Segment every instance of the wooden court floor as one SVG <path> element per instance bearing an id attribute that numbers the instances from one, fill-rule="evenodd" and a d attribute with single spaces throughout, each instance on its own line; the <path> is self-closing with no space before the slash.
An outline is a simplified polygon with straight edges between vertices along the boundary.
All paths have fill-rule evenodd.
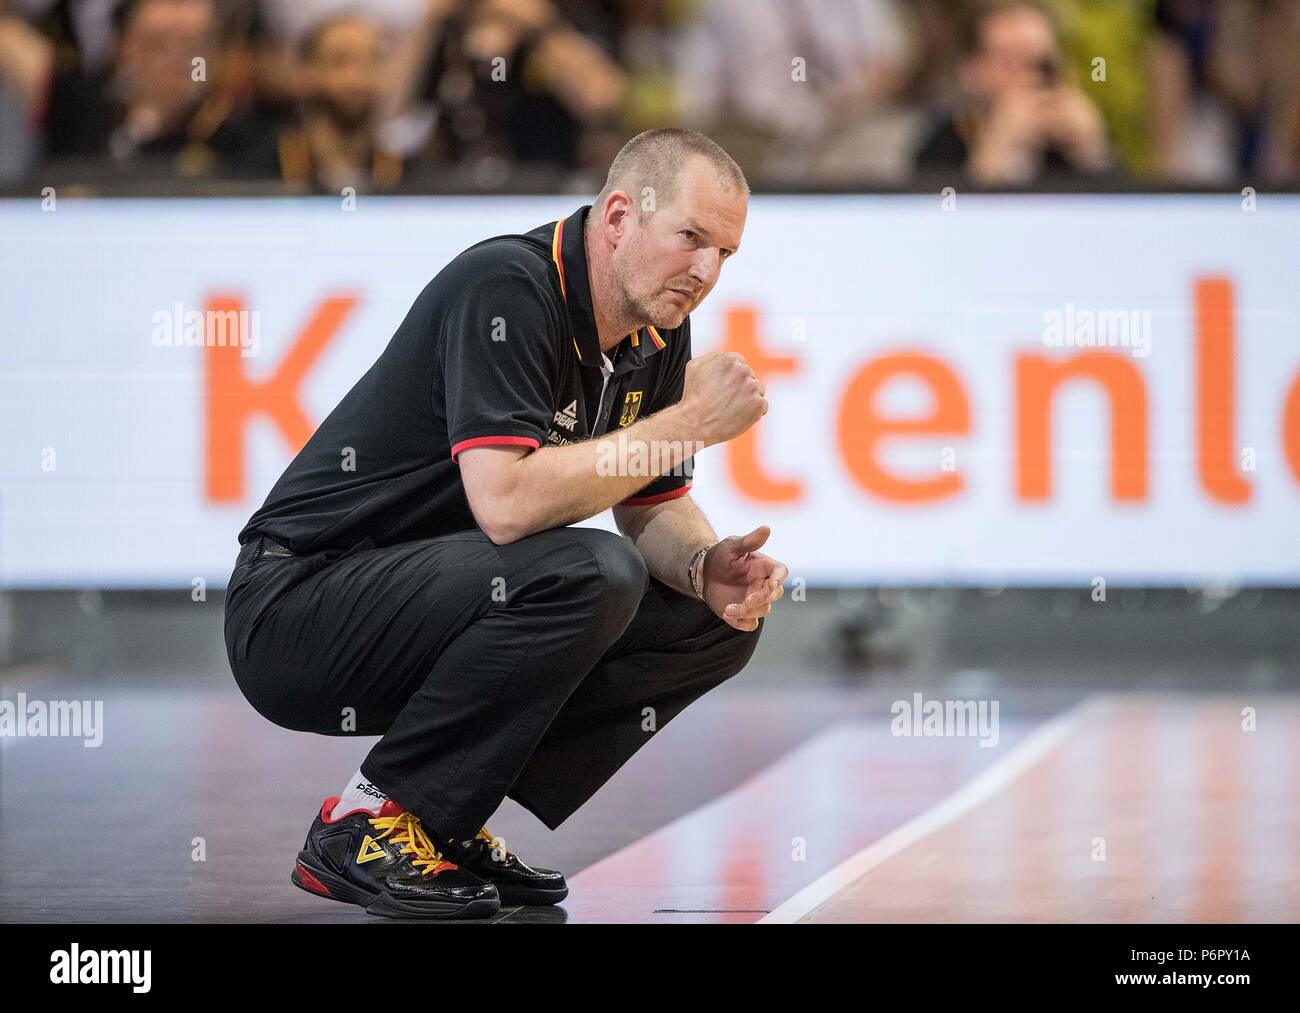
<path id="1" fill-rule="evenodd" d="M 509 802 L 492 822 L 493 830 L 533 863 L 565 870 L 572 892 L 560 909 L 503 909 L 495 922 L 1063 922 L 1300 921 L 1300 696 L 1282 693 L 1074 695 L 994 691 L 1002 706 L 996 743 L 966 736 L 902 737 L 891 726 L 891 706 L 912 689 L 749 688 L 738 684 L 709 695 L 664 730 L 575 817 L 553 834 Z M 288 885 L 288 870 L 316 806 L 353 769 L 367 742 L 296 734 L 267 726 L 226 683 L 140 685 L 93 686 L 105 699 L 106 737 L 97 749 L 69 739 L 0 739 L 0 921 L 374 921 L 360 909 L 312 898 Z M 91 687 L 62 679 L 25 685 L 29 694 L 75 698 Z M 76 842 L 76 877 L 67 875 L 69 855 L 49 842 Z"/>

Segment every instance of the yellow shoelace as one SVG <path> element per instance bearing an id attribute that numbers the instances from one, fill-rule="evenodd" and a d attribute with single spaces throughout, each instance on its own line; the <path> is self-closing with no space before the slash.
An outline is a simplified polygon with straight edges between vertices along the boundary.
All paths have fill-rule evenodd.
<path id="1" fill-rule="evenodd" d="M 391 836 L 392 842 L 403 845 L 400 852 L 412 855 L 412 864 L 418 868 L 422 875 L 429 875 L 439 867 L 446 860 L 433 844 L 417 818 L 408 812 L 403 812 L 395 816 L 371 818 L 369 822 L 375 829 L 383 831 L 377 839 Z"/>

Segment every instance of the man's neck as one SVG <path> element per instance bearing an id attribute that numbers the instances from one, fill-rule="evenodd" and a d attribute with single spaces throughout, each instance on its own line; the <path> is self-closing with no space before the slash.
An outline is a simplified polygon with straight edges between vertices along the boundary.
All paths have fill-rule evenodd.
<path id="1" fill-rule="evenodd" d="M 584 226 L 583 238 L 588 270 L 588 278 L 592 301 L 593 313 L 597 327 L 599 345 L 602 351 L 607 354 L 617 347 L 626 335 L 644 326 L 643 322 L 635 320 L 623 313 L 610 313 L 610 306 L 621 304 L 614 293 L 607 251 L 593 241 L 591 229 Z"/>

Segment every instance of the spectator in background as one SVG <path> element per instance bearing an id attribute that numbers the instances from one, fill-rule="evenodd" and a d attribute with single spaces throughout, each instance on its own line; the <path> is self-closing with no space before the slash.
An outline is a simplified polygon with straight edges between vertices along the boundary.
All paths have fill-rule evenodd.
<path id="1" fill-rule="evenodd" d="M 8 0 L 0 0 L 0 185 L 11 183 L 24 178 L 36 163 L 40 146 L 40 123 L 47 86 L 53 70 L 54 49 L 38 31 L 19 17 L 16 5 Z"/>
<path id="2" fill-rule="evenodd" d="M 895 101 L 909 78 L 911 51 L 906 21 L 894 0 L 698 0 L 696 13 L 682 33 L 676 64 L 681 122 L 714 136 L 750 174 L 825 183 L 897 178 L 906 170 L 904 139 L 909 128 Z"/>
<path id="3" fill-rule="evenodd" d="M 1081 88 L 1097 106 L 1106 123 L 1107 134 L 1116 159 L 1128 173 L 1138 176 L 1152 174 L 1155 167 L 1150 139 L 1148 79 L 1146 68 L 1152 39 L 1154 0 L 1045 0 L 1054 15 L 1058 27 L 1063 58 Z"/>
<path id="4" fill-rule="evenodd" d="M 51 55 L 61 67 L 78 67 L 83 75 L 94 76 L 102 72 L 114 59 L 113 13 L 122 0 L 0 0 L 0 18 L 22 24 L 52 46 Z"/>
<path id="5" fill-rule="evenodd" d="M 401 157 L 384 149 L 379 140 L 377 116 L 380 101 L 383 46 L 380 24 L 361 14 L 343 14 L 328 18 L 303 35 L 300 45 L 300 75 L 302 102 L 300 123 L 281 132 L 278 144 L 281 179 L 295 189 L 337 193 L 347 186 L 360 191 L 390 188 L 400 180 L 403 168 Z"/>
<path id="6" fill-rule="evenodd" d="M 316 31 L 324 22 L 343 15 L 361 16 L 377 27 L 384 42 L 388 44 L 400 35 L 417 30 L 426 0 L 259 0 L 268 33 L 296 52 L 300 51 L 307 35 Z"/>
<path id="7" fill-rule="evenodd" d="M 45 123 L 45 145 L 47 157 L 96 157 L 106 155 L 113 166 L 124 171 L 178 176 L 186 178 L 268 176 L 274 173 L 274 134 L 270 125 L 247 115 L 238 92 L 222 80 L 222 38 L 214 0 L 125 0 L 114 10 L 115 58 L 100 74 L 85 74 L 79 66 L 52 66 Z"/>
<path id="8" fill-rule="evenodd" d="M 673 62 L 677 39 L 686 5 L 674 0 L 613 0 L 612 9 L 617 19 L 615 38 L 618 59 L 628 79 L 623 111 L 623 127 L 630 136 L 674 122 L 676 114 Z"/>
<path id="9" fill-rule="evenodd" d="M 971 6 L 978 0 L 909 0 L 906 9 L 912 41 L 913 58 L 904 94 L 905 101 L 912 101 L 927 109 L 947 107 L 960 96 L 959 86 L 952 71 L 959 63 L 962 50 L 962 33 L 959 27 L 968 22 Z"/>
<path id="10" fill-rule="evenodd" d="M 390 53 L 399 40 L 409 38 L 423 28 L 423 17 L 430 0 L 257 0 L 263 32 L 256 40 L 256 69 L 259 97 L 267 105 L 293 115 L 300 98 L 301 82 L 301 56 L 307 36 L 325 22 L 343 15 L 362 16 L 377 27 L 385 53 Z M 389 63 L 386 67 L 389 80 L 395 79 L 394 69 Z"/>
<path id="11" fill-rule="evenodd" d="M 1032 183 L 1046 175 L 1096 175 L 1107 171 L 1111 162 L 1102 115 L 1084 93 L 1066 80 L 1054 25 L 1047 10 L 1034 3 L 1013 1 L 988 6 L 974 14 L 960 71 L 964 94 L 957 107 L 938 121 L 916 156 L 918 170 L 961 174 L 981 186 L 1018 186 Z"/>
<path id="12" fill-rule="evenodd" d="M 457 169 L 457 175 L 480 186 L 500 185 L 513 167 L 573 170 L 593 163 L 584 143 L 589 133 L 607 130 L 617 122 L 625 87 L 624 72 L 597 41 L 599 35 L 578 21 L 602 13 L 588 4 L 555 0 L 427 0 L 424 30 L 415 33 L 395 61 L 406 77 L 397 83 L 393 112 L 410 120 L 413 108 L 426 110 L 432 125 L 421 155 L 433 165 Z"/>
<path id="13" fill-rule="evenodd" d="M 1300 1 L 1282 0 L 1158 0 L 1154 15 L 1156 36 L 1150 62 L 1151 124 L 1157 169 L 1164 177 L 1187 183 L 1294 180 L 1299 172 L 1294 131 L 1300 112 Z"/>

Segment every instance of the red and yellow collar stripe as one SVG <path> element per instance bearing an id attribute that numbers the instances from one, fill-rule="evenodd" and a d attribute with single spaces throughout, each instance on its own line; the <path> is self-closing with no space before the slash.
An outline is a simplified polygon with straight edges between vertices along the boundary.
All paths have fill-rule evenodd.
<path id="1" fill-rule="evenodd" d="M 646 330 L 657 349 L 663 349 L 666 344 L 665 340 L 661 337 L 656 329 L 652 326 L 647 325 Z M 635 331 L 630 334 L 632 347 L 639 347 L 639 333 Z"/>
<path id="2" fill-rule="evenodd" d="M 567 302 L 567 290 L 562 253 L 563 232 L 565 219 L 560 219 L 555 224 L 553 232 L 551 251 L 552 258 L 557 270 L 562 296 Z M 666 346 L 666 342 L 661 336 L 655 327 L 647 325 L 646 330 L 657 350 L 661 350 Z M 634 331 L 631 335 L 632 347 L 639 347 L 638 333 Z M 581 354 L 575 339 L 574 345 L 581 362 Z"/>
<path id="3" fill-rule="evenodd" d="M 562 253 L 564 218 L 556 222 L 553 234 L 551 254 L 557 270 L 563 299 L 567 302 L 567 290 Z M 575 338 L 572 339 L 575 351 L 579 362 L 583 361 L 580 349 Z"/>
<path id="4" fill-rule="evenodd" d="M 646 330 L 657 349 L 661 349 L 665 347 L 666 341 L 660 336 L 658 332 L 653 326 L 647 325 Z M 632 347 L 639 347 L 639 333 L 634 331 L 630 334 L 631 340 Z"/>
<path id="5" fill-rule="evenodd" d="M 567 292 L 562 254 L 562 247 L 564 219 L 560 219 L 556 222 L 553 234 L 551 256 L 557 268 L 562 295 L 567 301 Z"/>

